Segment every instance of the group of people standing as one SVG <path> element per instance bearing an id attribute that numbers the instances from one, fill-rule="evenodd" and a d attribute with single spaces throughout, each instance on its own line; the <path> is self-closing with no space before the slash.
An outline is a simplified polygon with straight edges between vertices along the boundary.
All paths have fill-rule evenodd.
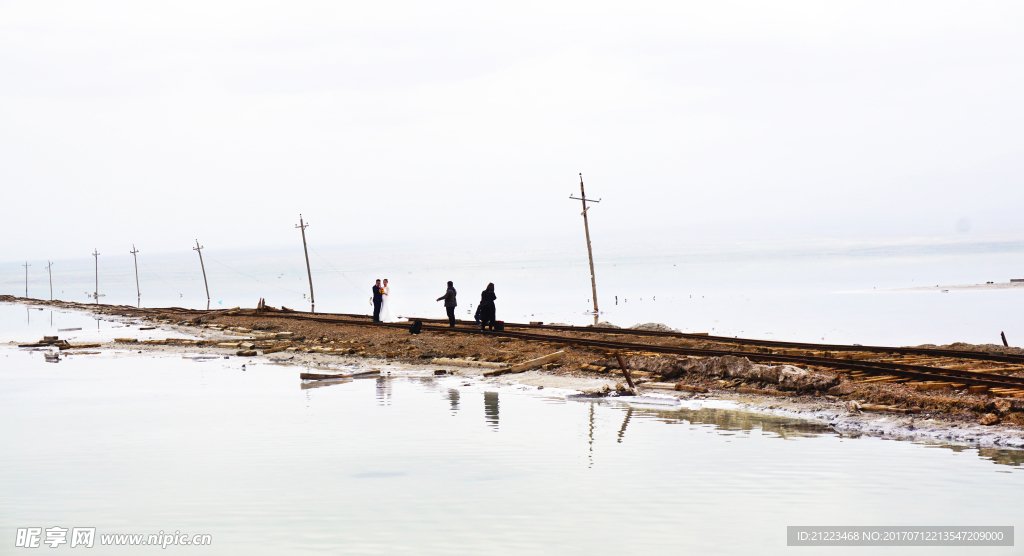
<path id="1" fill-rule="evenodd" d="M 397 322 L 397 317 L 394 313 L 390 303 L 390 289 L 387 278 L 382 281 L 378 279 L 372 288 L 373 318 L 373 322 Z M 488 329 L 494 330 L 496 321 L 496 308 L 495 304 L 496 296 L 493 283 L 489 283 L 481 295 L 481 299 L 475 317 L 480 326 L 481 330 Z M 457 305 L 457 293 L 452 281 L 448 281 L 445 293 L 435 301 L 443 301 L 450 327 L 455 327 L 455 309 Z"/>
<path id="2" fill-rule="evenodd" d="M 494 330 L 496 321 L 496 308 L 495 304 L 496 296 L 493 283 L 489 283 L 485 289 L 481 294 L 481 299 L 474 319 L 479 323 L 481 330 L 487 329 Z M 455 327 L 455 308 L 457 304 L 456 298 L 457 294 L 452 281 L 448 281 L 446 293 L 435 301 L 440 301 L 444 300 L 444 303 L 449 321 L 450 327 Z"/>

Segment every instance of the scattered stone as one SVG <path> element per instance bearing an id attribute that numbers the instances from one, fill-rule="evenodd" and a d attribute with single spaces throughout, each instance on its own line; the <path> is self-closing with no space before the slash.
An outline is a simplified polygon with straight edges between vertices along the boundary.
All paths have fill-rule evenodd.
<path id="1" fill-rule="evenodd" d="M 799 392 L 816 391 L 828 391 L 837 381 L 836 377 L 821 373 L 809 371 L 790 365 L 782 365 L 772 366 L 755 364 L 745 357 L 729 356 L 702 358 L 665 356 L 652 357 L 640 356 L 630 356 L 627 363 L 631 370 L 650 372 L 667 380 L 690 374 L 697 374 L 715 377 L 722 377 L 762 383 L 768 385 L 777 385 L 780 390 L 794 390 Z"/>
<path id="2" fill-rule="evenodd" d="M 990 413 L 982 415 L 979 421 L 980 425 L 993 425 L 999 423 L 1000 419 L 995 414 Z"/>
<path id="3" fill-rule="evenodd" d="M 662 323 L 658 323 L 650 322 L 651 323 L 637 324 L 629 327 L 629 329 L 636 330 L 666 332 L 680 332 L 680 330 L 672 328 Z"/>

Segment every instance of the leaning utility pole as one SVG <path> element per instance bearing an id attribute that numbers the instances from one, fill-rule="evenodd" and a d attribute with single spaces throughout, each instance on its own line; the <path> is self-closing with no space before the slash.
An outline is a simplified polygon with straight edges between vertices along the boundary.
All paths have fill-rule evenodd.
<path id="1" fill-rule="evenodd" d="M 594 321 L 595 327 L 598 323 L 599 313 L 596 289 L 596 282 L 594 266 L 591 243 L 589 233 L 589 228 L 587 216 L 587 212 L 590 207 L 586 206 L 588 202 L 595 203 L 599 203 L 601 199 L 597 200 L 586 199 L 582 174 L 580 173 L 580 179 L 581 197 L 577 198 L 570 195 L 570 199 L 581 200 L 583 208 L 582 214 L 584 222 L 590 269 L 590 274 L 592 285 L 594 312 Z"/>
<path id="2" fill-rule="evenodd" d="M 53 263 L 49 261 L 48 260 L 48 264 L 46 268 L 48 269 L 49 278 L 50 294 L 50 298 L 51 302 L 53 300 L 52 285 L 52 272 L 51 268 Z"/>
<path id="3" fill-rule="evenodd" d="M 208 308 L 209 306 L 210 298 L 208 289 L 208 285 L 205 273 L 205 268 L 201 254 L 201 250 L 205 247 L 200 246 L 198 240 L 196 240 L 197 246 L 192 250 L 196 250 L 199 254 L 200 261 L 204 279 L 204 285 L 206 289 L 207 296 L 208 302 Z"/>
<path id="4" fill-rule="evenodd" d="M 141 299 L 141 295 L 139 287 L 139 283 L 137 265 L 137 254 L 138 252 L 133 243 L 133 250 L 129 253 L 133 254 L 133 256 L 135 263 L 135 270 L 137 286 L 137 295 L 139 302 Z"/>
<path id="5" fill-rule="evenodd" d="M 26 275 L 25 282 L 25 298 L 28 298 L 28 288 L 27 290 L 28 282 L 28 267 L 31 266 L 26 260 L 26 264 L 21 265 L 25 267 L 25 277 Z"/>
<path id="6" fill-rule="evenodd" d="M 99 298 L 98 289 L 98 258 L 99 254 L 97 249 L 94 248 L 94 252 L 93 255 L 95 259 L 95 290 L 93 295 L 95 304 L 98 304 L 98 296 Z"/>
<path id="7" fill-rule="evenodd" d="M 313 292 L 313 288 L 307 245 L 306 247 L 305 228 L 310 225 L 303 223 L 302 215 L 300 213 L 300 224 L 295 227 L 301 229 L 306 262 L 307 266 L 307 272 L 309 280 L 310 288 L 311 312 L 315 312 L 315 301 Z"/>

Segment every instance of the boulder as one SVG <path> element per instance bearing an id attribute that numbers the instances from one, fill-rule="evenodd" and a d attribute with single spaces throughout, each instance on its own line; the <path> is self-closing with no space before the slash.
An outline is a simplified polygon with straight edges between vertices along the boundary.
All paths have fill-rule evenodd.
<path id="1" fill-rule="evenodd" d="M 650 331 L 667 332 L 680 332 L 679 330 L 670 327 L 662 323 L 652 323 L 637 324 L 629 327 L 629 329 L 636 330 Z"/>
<path id="2" fill-rule="evenodd" d="M 829 390 L 835 383 L 837 379 L 820 373 L 810 372 L 804 369 L 788 365 L 778 366 L 779 372 L 778 382 L 780 389 L 794 390 L 800 392 Z"/>
<path id="3" fill-rule="evenodd" d="M 729 378 L 778 386 L 779 390 L 812 391 L 827 391 L 836 384 L 837 378 L 789 365 L 770 366 L 753 363 L 745 357 L 727 356 L 704 358 L 673 356 L 631 356 L 625 361 L 631 370 L 647 372 L 661 376 L 663 380 L 671 380 L 687 375 L 696 374 L 713 377 Z M 619 366 L 615 360 L 610 359 L 600 364 L 616 370 Z"/>
<path id="4" fill-rule="evenodd" d="M 832 387 L 828 390 L 828 394 L 835 396 L 843 396 L 851 394 L 856 390 L 855 386 L 850 382 L 845 382 L 838 385 Z"/>

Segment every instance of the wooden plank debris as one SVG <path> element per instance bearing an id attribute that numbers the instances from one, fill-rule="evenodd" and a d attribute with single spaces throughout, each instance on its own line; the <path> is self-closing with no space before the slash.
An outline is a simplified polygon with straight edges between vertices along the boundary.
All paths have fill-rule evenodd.
<path id="1" fill-rule="evenodd" d="M 335 374 L 309 373 L 300 373 L 300 379 L 307 380 L 314 380 L 337 379 L 351 379 L 353 375 Z"/>
<path id="2" fill-rule="evenodd" d="M 792 395 L 792 392 L 773 390 L 767 390 L 745 387 L 739 387 L 735 390 L 740 393 L 755 394 L 763 395 L 780 396 L 787 396 Z"/>
<path id="3" fill-rule="evenodd" d="M 518 373 L 526 371 L 540 366 L 549 363 L 560 360 L 565 356 L 565 351 L 560 351 L 509 367 L 496 369 L 491 371 L 487 371 L 482 374 L 485 376 L 497 376 L 505 374 Z"/>
<path id="4" fill-rule="evenodd" d="M 648 388 L 679 391 L 685 391 L 697 393 L 707 393 L 709 389 L 697 386 L 692 386 L 681 383 L 673 383 L 653 382 L 651 383 L 645 383 L 640 385 L 641 388 Z"/>
<path id="5" fill-rule="evenodd" d="M 75 349 L 94 348 L 101 347 L 101 344 L 97 343 L 92 344 L 60 345 L 59 348 L 60 350 Z"/>
<path id="6" fill-rule="evenodd" d="M 431 364 L 444 365 L 475 367 L 497 369 L 502 369 L 508 367 L 508 365 L 504 363 L 483 361 L 473 361 L 464 359 L 450 358 L 435 358 L 431 360 Z"/>

